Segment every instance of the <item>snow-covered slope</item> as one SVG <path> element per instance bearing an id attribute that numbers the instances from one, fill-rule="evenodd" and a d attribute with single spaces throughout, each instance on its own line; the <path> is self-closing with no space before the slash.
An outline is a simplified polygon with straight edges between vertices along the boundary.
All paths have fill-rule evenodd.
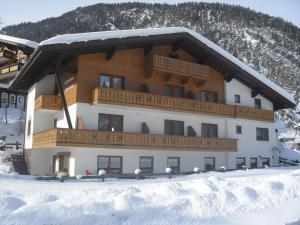
<path id="1" fill-rule="evenodd" d="M 171 179 L 164 178 L 143 180 L 112 180 L 102 183 L 95 181 L 67 181 L 63 183 L 55 181 L 36 181 L 19 177 L 15 180 L 10 177 L 0 177 L 0 224 L 36 225 L 47 224 L 79 225 L 96 224 L 114 225 L 118 224 L 135 225 L 139 224 L 164 225 L 184 224 L 188 225 L 199 224 L 247 224 L 281 225 L 300 220 L 300 168 L 292 169 L 285 168 L 281 169 L 264 169 L 221 173 L 213 172 L 197 175 L 182 176 Z"/>

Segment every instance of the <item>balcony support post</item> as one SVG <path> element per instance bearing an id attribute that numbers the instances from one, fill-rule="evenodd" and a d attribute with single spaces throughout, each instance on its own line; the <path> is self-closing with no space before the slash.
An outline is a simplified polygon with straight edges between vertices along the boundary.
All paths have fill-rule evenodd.
<path id="1" fill-rule="evenodd" d="M 63 87 L 61 82 L 60 75 L 60 71 L 62 62 L 65 54 L 64 53 L 60 55 L 57 62 L 55 66 L 55 75 L 57 83 L 59 93 L 60 93 L 63 106 L 67 121 L 69 129 L 73 129 L 72 124 L 70 117 L 69 110 L 68 112 L 68 107 L 66 101 Z"/>
<path id="2" fill-rule="evenodd" d="M 251 97 L 254 98 L 259 94 L 259 90 L 257 89 L 253 89 L 251 92 Z"/>

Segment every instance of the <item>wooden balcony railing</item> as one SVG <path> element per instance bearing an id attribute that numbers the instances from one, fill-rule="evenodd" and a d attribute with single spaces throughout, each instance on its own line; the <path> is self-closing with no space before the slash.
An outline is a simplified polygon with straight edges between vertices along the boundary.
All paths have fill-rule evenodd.
<path id="1" fill-rule="evenodd" d="M 145 63 L 145 71 L 146 75 L 152 74 L 153 72 L 157 71 L 186 76 L 198 78 L 203 80 L 207 80 L 209 75 L 209 68 L 208 66 L 190 62 L 172 58 L 163 56 L 155 55 L 151 55 L 146 58 Z"/>
<path id="2" fill-rule="evenodd" d="M 82 146 L 97 147 L 102 146 L 115 148 L 118 147 L 154 148 L 158 149 L 162 148 L 187 150 L 206 151 L 212 150 L 213 151 L 237 151 L 237 139 L 217 138 L 209 138 L 197 137 L 151 134 L 120 132 L 100 131 L 86 130 L 70 129 L 58 128 L 38 133 L 33 135 L 33 148 L 44 147 L 67 146 Z"/>
<path id="3" fill-rule="evenodd" d="M 2 50 L 1 52 L 0 50 L 0 58 L 5 58 L 9 60 L 12 59 L 16 59 L 16 54 L 14 52 L 6 50 Z"/>
<path id="4" fill-rule="evenodd" d="M 274 121 L 274 114 L 272 110 L 255 109 L 255 108 L 241 106 L 221 104 L 217 103 L 205 102 L 200 101 L 181 98 L 172 97 L 132 91 L 106 88 L 99 88 L 99 87 L 93 90 L 92 97 L 92 104 L 97 104 L 97 103 L 121 105 L 140 107 L 152 108 L 171 111 L 176 111 L 193 113 L 211 115 L 222 116 L 229 117 L 268 121 Z"/>
<path id="5" fill-rule="evenodd" d="M 12 64 L 7 66 L 0 67 L 0 75 L 10 73 L 19 71 L 20 67 L 19 67 L 18 63 L 14 63 L 16 64 Z"/>
<path id="6" fill-rule="evenodd" d="M 52 95 L 41 95 L 35 99 L 35 111 L 42 110 L 40 109 L 55 110 L 60 110 L 62 109 L 62 105 L 60 96 Z"/>

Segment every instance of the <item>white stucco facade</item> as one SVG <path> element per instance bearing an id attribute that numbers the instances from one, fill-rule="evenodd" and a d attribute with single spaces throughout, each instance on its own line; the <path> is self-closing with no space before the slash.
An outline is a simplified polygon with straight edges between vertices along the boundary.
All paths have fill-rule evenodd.
<path id="1" fill-rule="evenodd" d="M 28 91 L 28 98 L 25 143 L 25 148 L 30 152 L 31 168 L 32 175 L 51 175 L 53 171 L 53 156 L 60 152 L 67 152 L 70 154 L 69 161 L 69 174 L 72 176 L 79 174 L 83 174 L 87 170 L 97 174 L 97 156 L 122 156 L 122 173 L 133 173 L 135 169 L 139 167 L 139 156 L 149 156 L 153 157 L 153 173 L 164 173 L 168 157 L 180 157 L 180 172 L 191 172 L 196 165 L 203 171 L 205 157 L 215 157 L 215 169 L 219 169 L 224 166 L 228 169 L 236 169 L 236 158 L 241 157 L 246 159 L 246 166 L 250 168 L 250 158 L 257 158 L 258 162 L 258 167 L 262 167 L 261 160 L 262 157 L 270 159 L 271 166 L 276 166 L 278 163 L 272 150 L 277 146 L 277 140 L 274 123 L 270 122 L 213 116 L 179 112 L 175 112 L 138 107 L 134 107 L 100 104 L 93 105 L 85 103 L 76 103 L 68 107 L 73 127 L 76 127 L 76 119 L 81 116 L 85 130 L 98 130 L 98 117 L 100 113 L 123 115 L 123 131 L 128 132 L 141 133 L 142 122 L 146 122 L 150 130 L 150 134 L 164 134 L 164 119 L 184 121 L 184 132 L 187 136 L 187 127 L 192 126 L 196 132 L 197 136 L 201 136 L 201 123 L 218 124 L 218 137 L 238 139 L 238 148 L 237 152 L 217 152 L 203 149 L 198 151 L 194 150 L 180 149 L 167 150 L 163 149 L 139 149 L 81 147 L 32 148 L 32 134 L 48 130 L 54 128 L 54 120 L 57 119 L 57 127 L 62 128 L 68 127 L 64 111 L 34 111 L 34 99 L 41 94 L 54 94 L 54 76 L 47 76 Z M 230 82 L 225 84 L 225 100 L 227 104 L 234 104 L 234 95 L 239 94 L 241 98 L 240 105 L 254 107 L 254 100 L 251 96 L 251 90 L 236 80 Z M 268 128 L 269 137 L 269 141 L 262 141 L 256 140 L 256 128 Z M 267 109 L 273 109 L 272 103 L 263 97 L 259 95 L 255 97 L 261 99 L 262 108 Z M 236 134 L 236 126 L 242 126 L 242 134 Z M 30 134 L 28 134 L 28 120 L 31 120 L 31 128 Z"/>

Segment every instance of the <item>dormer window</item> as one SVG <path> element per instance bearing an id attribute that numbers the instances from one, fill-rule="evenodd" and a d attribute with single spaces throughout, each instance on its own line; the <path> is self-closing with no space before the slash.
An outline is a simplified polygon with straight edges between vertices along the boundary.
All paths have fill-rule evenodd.
<path id="1" fill-rule="evenodd" d="M 261 99 L 254 99 L 255 103 L 255 108 L 261 109 Z"/>

